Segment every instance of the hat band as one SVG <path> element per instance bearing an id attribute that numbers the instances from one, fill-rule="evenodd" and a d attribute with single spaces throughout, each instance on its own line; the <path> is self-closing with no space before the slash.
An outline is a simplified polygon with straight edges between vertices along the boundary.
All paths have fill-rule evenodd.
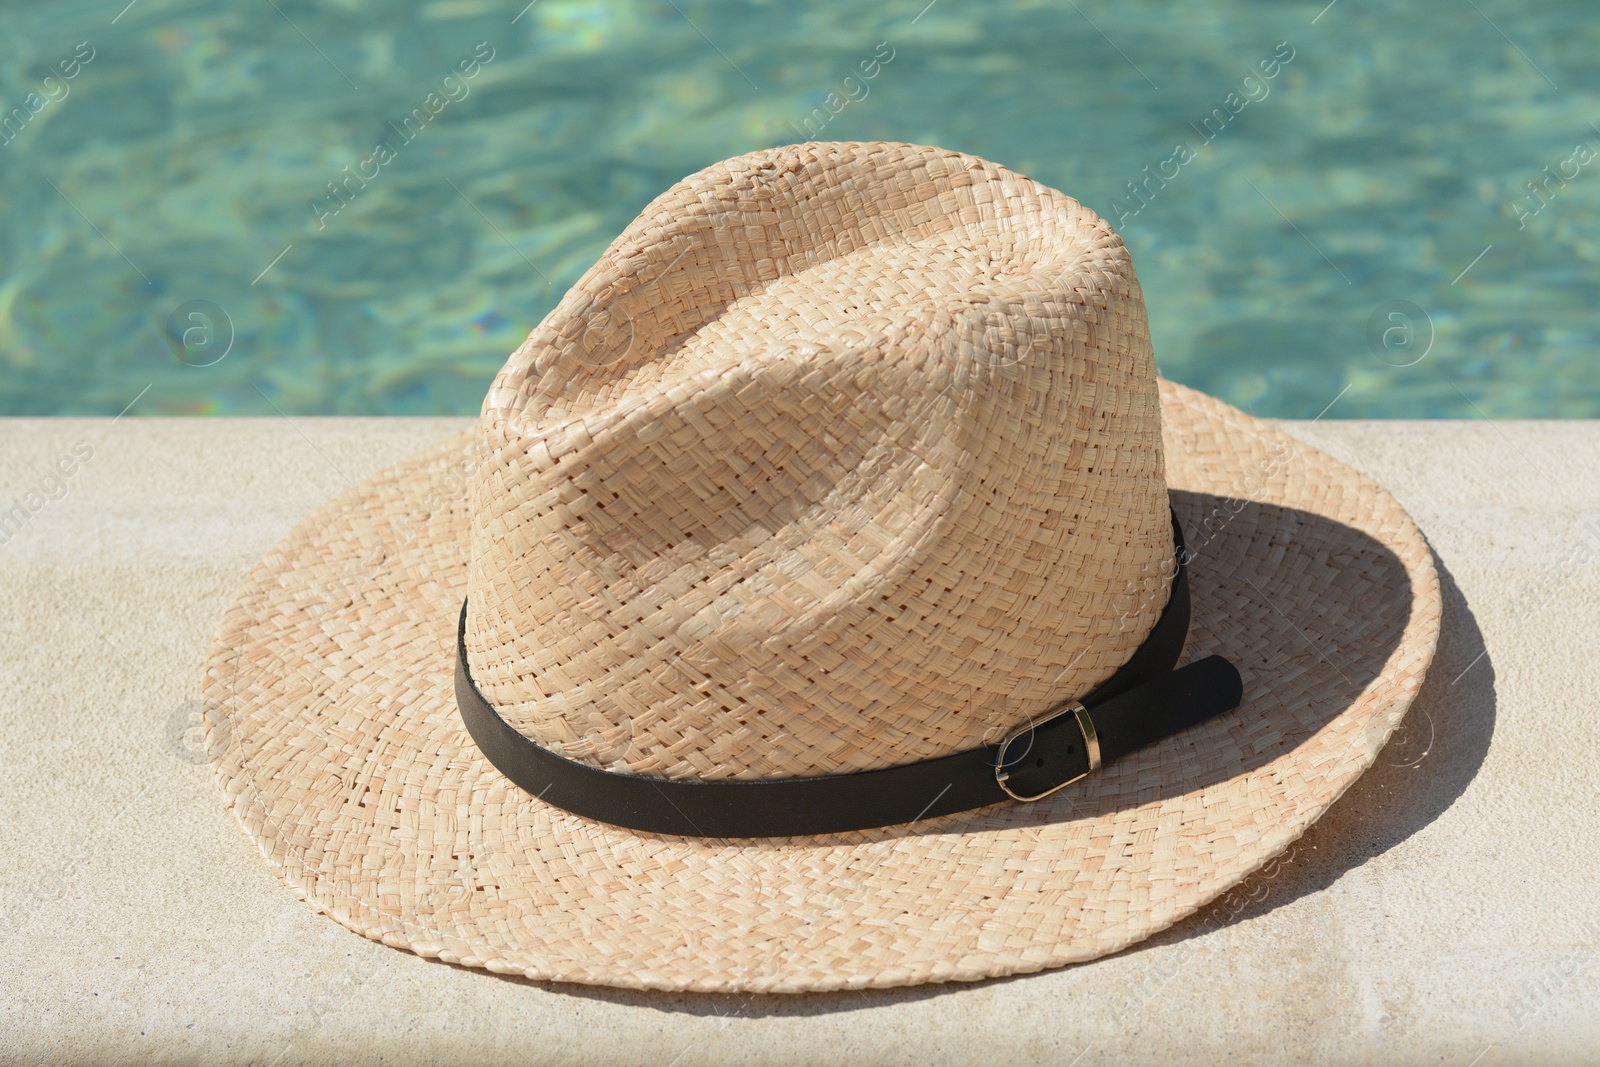
<path id="1" fill-rule="evenodd" d="M 1077 781 L 1106 763 L 1238 706 L 1243 693 L 1239 674 L 1227 659 L 1214 655 L 1173 671 L 1187 638 L 1190 604 L 1182 529 L 1174 512 L 1173 521 L 1177 564 L 1167 605 L 1143 643 L 1112 676 L 1080 700 L 1067 700 L 1000 741 L 943 757 L 884 768 L 817 776 L 746 780 L 676 780 L 608 771 L 570 760 L 543 747 L 512 728 L 485 699 L 472 679 L 466 652 L 467 602 L 460 615 L 455 690 L 464 723 L 483 756 L 516 785 L 539 799 L 575 814 L 638 831 L 705 837 L 760 837 L 823 834 L 908 823 L 1011 800 L 1033 801 Z"/>

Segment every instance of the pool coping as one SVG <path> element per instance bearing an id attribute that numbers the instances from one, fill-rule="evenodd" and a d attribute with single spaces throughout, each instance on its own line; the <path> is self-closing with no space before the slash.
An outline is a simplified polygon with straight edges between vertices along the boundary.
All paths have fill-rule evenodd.
<path id="1" fill-rule="evenodd" d="M 0 419 L 0 504 L 32 490 L 44 501 L 0 548 L 3 643 L 13 673 L 0 721 L 12 831 L 0 845 L 0 889 L 9 966 L 0 971 L 0 1021 L 15 1061 L 204 1058 L 209 1062 L 525 1061 L 540 1048 L 566 1062 L 801 1063 L 836 1056 L 883 1063 L 1136 1061 L 1273 1063 L 1287 1055 L 1324 1062 L 1513 1062 L 1578 1058 L 1600 1047 L 1600 924 L 1593 852 L 1600 843 L 1600 799 L 1591 768 L 1600 744 L 1591 680 L 1600 674 L 1600 422 L 1278 422 L 1286 431 L 1379 477 L 1414 515 L 1437 555 L 1447 600 L 1439 657 L 1404 730 L 1370 770 L 1278 864 L 1193 918 L 1116 957 L 1031 977 L 867 993 L 752 998 L 637 993 L 510 980 L 429 961 L 364 940 L 313 914 L 276 881 L 222 806 L 191 732 L 200 661 L 219 615 L 246 568 L 311 507 L 410 451 L 471 423 L 470 419 L 340 418 L 128 419 Z"/>

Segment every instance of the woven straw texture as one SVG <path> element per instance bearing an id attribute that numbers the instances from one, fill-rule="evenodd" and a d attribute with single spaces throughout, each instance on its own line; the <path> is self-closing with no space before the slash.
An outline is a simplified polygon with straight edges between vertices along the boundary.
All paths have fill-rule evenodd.
<path id="1" fill-rule="evenodd" d="M 1152 934 L 1214 899 L 1287 847 L 1373 760 L 1420 686 L 1437 641 L 1441 597 L 1426 542 L 1394 499 L 1362 474 L 1219 402 L 1155 378 L 1136 279 L 1120 241 L 1072 200 L 975 158 L 904 145 L 807 145 L 734 159 L 688 179 L 651 206 L 512 358 L 490 392 L 479 427 L 417 455 L 323 506 L 256 566 L 224 620 L 203 677 L 208 744 L 227 802 L 283 880 L 314 907 L 361 934 L 431 957 L 535 978 L 674 990 L 787 992 L 977 979 L 1089 960 Z M 1127 757 L 1037 804 L 1004 804 L 905 826 L 812 838 L 719 840 L 636 833 L 570 815 L 520 791 L 477 754 L 453 701 L 455 621 L 470 592 L 469 655 L 485 692 L 527 736 L 598 766 L 663 776 L 777 776 L 905 762 L 979 744 L 1106 675 L 1139 643 L 1166 597 L 1167 489 L 1188 533 L 1194 618 L 1185 659 L 1226 654 L 1245 680 L 1241 708 Z"/>
<path id="2" fill-rule="evenodd" d="M 1185 659 L 1222 652 L 1240 668 L 1247 695 L 1241 709 L 1127 757 L 1036 805 L 1002 805 L 903 827 L 809 839 L 722 841 L 640 834 L 592 823 L 530 798 L 479 757 L 461 723 L 452 692 L 454 621 L 466 589 L 472 435 L 456 436 L 321 508 L 258 565 L 225 619 L 205 674 L 208 742 L 226 800 L 280 877 L 311 905 L 359 933 L 431 957 L 536 978 L 647 988 L 719 991 L 803 991 L 972 979 L 1048 968 L 1113 952 L 1190 914 L 1284 850 L 1371 762 L 1411 702 L 1434 651 L 1441 609 L 1437 581 L 1423 537 L 1389 493 L 1353 470 L 1226 406 L 1177 386 L 1163 385 L 1168 478 L 1197 554 L 1190 567 L 1196 615 Z"/>
<path id="3" fill-rule="evenodd" d="M 1109 676 L 1143 639 L 1167 598 L 1171 540 L 1153 359 L 1139 286 L 1125 246 L 1102 219 L 1060 193 L 972 156 L 905 144 L 800 144 L 729 160 L 685 179 L 648 206 L 510 359 L 486 397 L 475 489 L 467 655 L 480 690 L 510 724 L 541 745 L 597 767 L 672 778 L 775 777 L 857 770 L 960 752 Z"/>

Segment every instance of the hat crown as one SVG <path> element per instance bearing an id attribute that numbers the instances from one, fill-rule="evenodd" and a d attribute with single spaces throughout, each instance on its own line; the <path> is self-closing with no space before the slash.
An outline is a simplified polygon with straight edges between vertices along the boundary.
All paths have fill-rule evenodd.
<path id="1" fill-rule="evenodd" d="M 479 689 L 514 729 L 569 758 L 612 770 L 677 778 L 763 778 L 851 771 L 936 757 L 985 743 L 1109 676 L 1143 640 L 1166 601 L 1172 552 L 1155 371 L 1140 289 L 1126 248 L 1101 218 L 1062 194 L 973 156 L 910 145 L 806 143 L 736 157 L 688 177 L 648 206 L 509 359 L 484 401 L 474 488 L 466 655 Z"/>

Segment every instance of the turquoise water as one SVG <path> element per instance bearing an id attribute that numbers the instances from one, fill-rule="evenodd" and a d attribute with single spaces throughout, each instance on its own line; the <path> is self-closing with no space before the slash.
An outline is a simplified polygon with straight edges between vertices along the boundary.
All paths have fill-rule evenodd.
<path id="1" fill-rule="evenodd" d="M 908 3 L 520 0 L 162 2 L 0 4 L 0 414 L 116 414 L 137 397 L 133 414 L 472 414 L 504 357 L 650 198 L 684 175 L 728 155 L 803 138 L 915 140 L 980 154 L 1068 192 L 1112 220 L 1134 251 L 1163 373 L 1264 415 L 1293 417 L 1600 416 L 1600 11 L 1587 2 L 1317 0 L 1313 3 L 912 0 Z"/>

